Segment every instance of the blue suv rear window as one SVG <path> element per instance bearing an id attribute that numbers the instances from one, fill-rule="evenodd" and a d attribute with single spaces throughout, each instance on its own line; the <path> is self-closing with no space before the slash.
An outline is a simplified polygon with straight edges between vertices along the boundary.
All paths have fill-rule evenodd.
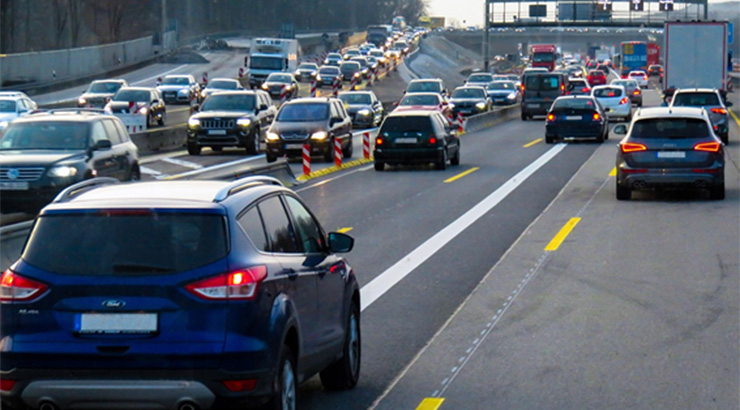
<path id="1" fill-rule="evenodd" d="M 224 216 L 213 214 L 172 212 L 132 211 L 120 211 L 52 214 L 39 216 L 22 257 L 24 261 L 36 267 L 56 274 L 102 276 L 135 276 L 158 275 L 187 271 L 216 261 L 226 256 L 228 248 Z"/>

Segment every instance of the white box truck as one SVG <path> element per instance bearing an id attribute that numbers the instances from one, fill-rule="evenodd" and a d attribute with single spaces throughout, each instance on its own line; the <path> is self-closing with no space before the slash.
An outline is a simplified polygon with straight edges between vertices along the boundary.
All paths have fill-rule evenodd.
<path id="1" fill-rule="evenodd" d="M 676 89 L 685 88 L 709 88 L 718 89 L 725 96 L 728 78 L 727 67 L 728 51 L 727 47 L 728 35 L 728 22 L 701 21 L 683 22 L 665 22 L 664 35 L 664 76 L 663 83 L 665 96 L 670 97 Z"/>
<path id="2" fill-rule="evenodd" d="M 289 72 L 294 73 L 297 69 L 299 48 L 297 40 L 293 39 L 269 38 L 256 38 L 251 41 L 249 55 L 247 61 L 250 87 L 259 86 L 271 72 Z"/>

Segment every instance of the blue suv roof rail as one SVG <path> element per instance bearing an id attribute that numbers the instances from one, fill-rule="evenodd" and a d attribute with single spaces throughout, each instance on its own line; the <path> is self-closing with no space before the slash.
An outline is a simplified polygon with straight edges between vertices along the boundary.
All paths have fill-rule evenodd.
<path id="1" fill-rule="evenodd" d="M 120 181 L 114 178 L 106 177 L 100 177 L 96 178 L 88 179 L 72 185 L 61 191 L 51 203 L 57 203 L 68 202 L 78 195 L 82 193 L 105 185 L 116 184 L 120 182 Z"/>
<path id="2" fill-rule="evenodd" d="M 222 202 L 230 196 L 248 188 L 258 185 L 271 185 L 284 186 L 279 180 L 273 177 L 261 175 L 256 176 L 251 176 L 239 179 L 230 183 L 219 190 L 213 198 L 213 202 Z"/>

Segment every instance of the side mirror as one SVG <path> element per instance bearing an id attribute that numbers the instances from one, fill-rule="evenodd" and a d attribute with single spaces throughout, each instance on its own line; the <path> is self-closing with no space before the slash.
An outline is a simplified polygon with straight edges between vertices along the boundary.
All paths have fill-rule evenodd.
<path id="1" fill-rule="evenodd" d="M 727 106 L 728 108 L 733 106 L 734 105 L 733 102 L 729 101 L 728 100 L 725 104 L 726 108 Z"/>
<path id="2" fill-rule="evenodd" d="M 265 103 L 259 105 L 259 109 L 260 111 L 267 110 L 268 108 L 268 107 Z"/>
<path id="3" fill-rule="evenodd" d="M 94 146 L 93 145 L 93 150 L 102 150 L 111 149 L 112 145 L 111 141 L 107 139 L 102 139 L 104 140 L 98 140 Z"/>
<path id="4" fill-rule="evenodd" d="M 338 123 L 342 121 L 342 119 L 337 117 L 332 117 L 330 120 L 330 126 L 333 126 Z"/>
<path id="5" fill-rule="evenodd" d="M 154 105 L 159 104 L 159 101 L 155 99 L 156 100 L 152 100 L 151 103 L 151 105 Z"/>
<path id="6" fill-rule="evenodd" d="M 350 236 L 343 233 L 333 232 L 328 233 L 328 240 L 329 248 L 330 252 L 335 253 L 344 253 L 349 252 L 352 250 L 354 243 L 354 239 Z"/>
<path id="7" fill-rule="evenodd" d="M 626 135 L 627 131 L 627 126 L 623 124 L 619 124 L 614 127 L 612 131 L 617 135 Z"/>
<path id="8" fill-rule="evenodd" d="M 199 112 L 200 108 L 200 105 L 198 104 L 193 104 L 191 107 L 192 111 L 195 112 Z"/>

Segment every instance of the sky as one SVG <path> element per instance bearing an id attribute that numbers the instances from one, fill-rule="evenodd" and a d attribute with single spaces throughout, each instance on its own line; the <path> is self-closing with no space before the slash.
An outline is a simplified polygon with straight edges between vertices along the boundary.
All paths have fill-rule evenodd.
<path id="1" fill-rule="evenodd" d="M 428 0 L 429 6 L 429 16 L 445 16 L 448 20 L 448 25 L 450 19 L 456 19 L 461 26 L 466 26 L 475 25 L 481 27 L 483 24 L 484 0 Z M 709 0 L 711 10 L 711 3 L 719 3 L 727 0 Z M 510 4 L 512 11 L 516 8 L 515 4 Z M 740 4 L 739 0 L 732 0 L 735 2 Z"/>

